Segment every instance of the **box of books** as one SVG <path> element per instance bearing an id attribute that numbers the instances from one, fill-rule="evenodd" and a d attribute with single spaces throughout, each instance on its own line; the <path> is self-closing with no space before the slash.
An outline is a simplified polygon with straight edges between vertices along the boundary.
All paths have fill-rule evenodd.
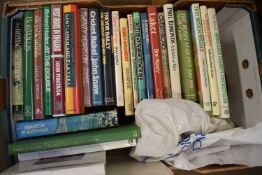
<path id="1" fill-rule="evenodd" d="M 113 1 L 103 3 L 99 0 L 82 0 L 56 1 L 52 0 L 38 1 L 8 1 L 3 8 L 1 39 L 0 76 L 0 115 L 3 134 L 3 156 L 6 160 L 6 167 L 18 161 L 27 161 L 46 158 L 88 153 L 135 146 L 138 138 L 142 137 L 140 128 L 134 124 L 136 107 L 143 99 L 162 99 L 169 98 L 190 100 L 198 103 L 209 116 L 226 120 L 230 119 L 238 126 L 249 127 L 262 120 L 262 102 L 261 81 L 262 47 L 255 9 L 255 2 L 251 0 L 206 0 L 160 0 L 135 2 L 131 1 L 121 3 Z"/>

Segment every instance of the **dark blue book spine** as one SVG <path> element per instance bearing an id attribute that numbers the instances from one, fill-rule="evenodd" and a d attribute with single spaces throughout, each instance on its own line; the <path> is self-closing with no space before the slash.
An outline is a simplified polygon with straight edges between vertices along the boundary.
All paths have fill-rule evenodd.
<path id="1" fill-rule="evenodd" d="M 105 60 L 103 60 L 103 64 L 104 86 L 104 99 L 105 105 L 115 105 L 116 103 L 115 96 L 115 91 L 114 68 L 114 62 L 112 48 L 111 35 L 112 37 L 112 28 L 111 13 L 110 9 L 106 8 L 103 9 L 104 18 L 104 22 L 105 40 Z"/>
<path id="2" fill-rule="evenodd" d="M 146 84 L 147 90 L 147 98 L 149 99 L 153 99 L 154 97 L 154 86 L 153 77 L 152 66 L 151 55 L 151 51 L 149 37 L 148 24 L 148 20 L 147 13 L 141 13 L 142 34 L 143 38 L 143 50 L 145 69 Z"/>
<path id="3" fill-rule="evenodd" d="M 103 99 L 104 101 L 103 94 L 103 85 L 102 87 L 103 79 L 101 53 L 101 42 L 100 21 L 100 13 L 99 9 L 95 8 L 91 8 L 89 11 L 89 31 L 90 41 L 89 39 L 90 44 L 91 74 L 91 85 L 92 105 L 95 106 L 99 106 L 103 105 Z"/>

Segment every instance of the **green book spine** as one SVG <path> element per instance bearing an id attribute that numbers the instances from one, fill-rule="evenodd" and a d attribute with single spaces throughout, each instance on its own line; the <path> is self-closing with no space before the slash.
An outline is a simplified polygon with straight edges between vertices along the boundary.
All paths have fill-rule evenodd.
<path id="1" fill-rule="evenodd" d="M 43 44 L 44 68 L 44 114 L 47 115 L 52 115 L 52 72 L 51 53 L 51 7 L 49 6 L 44 6 L 43 9 Z"/>
<path id="2" fill-rule="evenodd" d="M 88 131 L 63 135 L 59 135 L 55 136 L 32 139 L 19 141 L 9 145 L 8 147 L 8 151 L 9 155 L 13 155 L 22 153 L 31 152 L 42 151 L 51 149 L 62 148 L 77 146 L 84 145 L 101 143 L 128 139 L 141 137 L 141 133 L 140 128 L 133 124 L 134 125 L 128 125 L 119 127 L 103 129 L 99 130 Z"/>
<path id="3" fill-rule="evenodd" d="M 16 121 L 23 120 L 23 64 L 22 51 L 23 31 L 23 18 L 21 17 L 22 18 L 13 19 L 12 22 L 12 73 L 12 105 L 13 119 Z"/>
<path id="4" fill-rule="evenodd" d="M 33 74 L 34 50 L 33 48 L 34 44 L 34 37 L 33 39 L 34 33 L 34 12 L 32 11 L 26 11 L 24 15 L 24 37 L 23 56 L 24 60 L 23 65 L 24 86 L 23 90 L 24 98 L 24 119 L 27 120 L 32 120 L 33 118 L 33 98 L 34 94 L 33 87 Z"/>
<path id="5" fill-rule="evenodd" d="M 182 94 L 183 98 L 193 101 L 197 102 L 197 89 L 196 85 L 195 68 L 193 54 L 192 40 L 191 36 L 190 25 L 189 15 L 188 11 L 184 10 L 177 10 L 179 11 L 175 11 L 175 23 L 177 31 L 177 38 L 178 54 L 180 70 L 180 74 L 181 84 Z"/>

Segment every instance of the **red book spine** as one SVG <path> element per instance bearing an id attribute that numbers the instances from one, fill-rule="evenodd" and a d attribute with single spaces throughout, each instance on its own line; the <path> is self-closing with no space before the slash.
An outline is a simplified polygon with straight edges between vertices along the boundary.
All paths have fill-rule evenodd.
<path id="1" fill-rule="evenodd" d="M 35 15 L 34 26 L 35 30 L 34 31 L 34 115 L 35 113 L 34 118 L 37 119 L 43 119 L 44 117 L 44 104 L 43 85 L 43 60 L 42 45 L 43 41 L 42 34 L 42 9 L 38 9 L 34 10 L 34 17 Z"/>
<path id="2" fill-rule="evenodd" d="M 62 44 L 63 46 L 62 19 L 62 5 L 52 5 L 51 8 L 51 28 L 52 50 L 51 54 L 52 62 L 52 75 L 53 95 L 53 115 L 56 116 L 64 115 L 65 113 L 65 109 L 64 78 L 64 72 L 63 74 L 64 68 L 63 53 L 63 49 Z"/>
<path id="3" fill-rule="evenodd" d="M 155 6 L 149 6 L 147 9 L 148 17 L 149 31 L 149 35 L 151 46 L 151 53 L 153 68 L 154 89 L 154 92 L 155 98 L 159 99 L 164 98 L 164 83 L 163 76 L 161 52 L 160 45 L 160 41 L 158 23 L 158 19 L 157 10 Z"/>
<path id="4" fill-rule="evenodd" d="M 88 9 L 86 8 L 81 8 L 80 11 L 80 15 L 81 27 L 80 31 L 81 37 L 81 46 L 82 64 L 82 76 L 83 90 L 84 106 L 86 107 L 90 107 L 91 105 L 91 97 L 90 84 L 91 80 L 90 75 L 90 67 L 89 48 L 89 37 L 88 32 L 89 34 L 88 27 Z"/>

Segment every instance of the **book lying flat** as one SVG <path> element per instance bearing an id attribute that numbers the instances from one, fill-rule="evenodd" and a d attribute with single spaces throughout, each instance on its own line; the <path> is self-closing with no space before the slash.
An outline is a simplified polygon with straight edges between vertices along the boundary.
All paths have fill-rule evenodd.
<path id="1" fill-rule="evenodd" d="M 14 143 L 8 145 L 8 149 L 9 155 L 13 155 L 21 153 L 41 151 L 60 148 L 92 144 L 123 140 L 133 138 L 137 138 L 141 137 L 141 132 L 139 127 L 134 124 L 130 124 L 132 125 L 127 125 L 118 127 L 103 129 L 90 131 L 86 131 L 75 133 L 60 135 L 45 137 L 18 141 Z"/>
<path id="2" fill-rule="evenodd" d="M 52 175 L 60 175 L 58 174 L 69 175 L 73 174 L 76 175 L 82 175 L 86 174 L 87 171 L 89 175 L 105 175 L 105 166 L 106 160 L 105 151 L 101 152 L 98 152 L 86 154 L 81 154 L 77 155 L 60 157 L 45 159 L 34 160 L 28 161 L 23 161 L 16 164 L 10 168 L 5 171 L 2 175 L 47 175 L 45 174 Z"/>

